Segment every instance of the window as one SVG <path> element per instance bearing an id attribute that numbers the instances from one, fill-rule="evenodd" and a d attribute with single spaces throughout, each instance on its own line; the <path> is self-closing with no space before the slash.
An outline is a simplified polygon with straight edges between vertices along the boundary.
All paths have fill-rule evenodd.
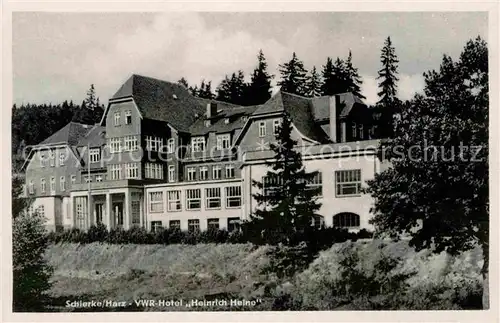
<path id="1" fill-rule="evenodd" d="M 240 227 L 240 218 L 238 217 L 234 217 L 232 218 L 228 218 L 228 223 L 227 228 L 229 232 L 235 231 L 239 231 Z"/>
<path id="2" fill-rule="evenodd" d="M 209 218 L 211 219 L 207 219 L 207 229 L 210 230 L 219 230 L 219 219 L 217 218 Z"/>
<path id="3" fill-rule="evenodd" d="M 45 156 L 40 152 L 39 156 L 40 160 L 40 167 L 44 168 L 47 164 L 47 160 Z"/>
<path id="4" fill-rule="evenodd" d="M 225 134 L 221 135 L 217 135 L 216 140 L 216 146 L 217 150 L 227 149 L 230 148 L 230 134 Z"/>
<path id="5" fill-rule="evenodd" d="M 358 134 L 359 139 L 363 139 L 364 137 L 364 129 L 363 124 L 359 124 L 359 136 Z"/>
<path id="6" fill-rule="evenodd" d="M 145 166 L 145 176 L 146 178 L 157 179 L 162 179 L 164 178 L 163 173 L 164 175 L 163 164 L 153 163 L 146 163 Z"/>
<path id="7" fill-rule="evenodd" d="M 275 119 L 273 122 L 273 134 L 276 135 L 277 135 L 279 130 L 279 126 L 281 125 L 281 120 L 279 119 Z"/>
<path id="8" fill-rule="evenodd" d="M 168 168 L 168 178 L 169 182 L 175 182 L 175 166 L 173 165 L 169 165 Z"/>
<path id="9" fill-rule="evenodd" d="M 215 187 L 217 188 L 207 188 L 205 189 L 206 197 L 206 209 L 219 209 L 221 206 L 221 191 L 219 187 Z"/>
<path id="10" fill-rule="evenodd" d="M 46 189 L 46 183 L 44 178 L 42 178 L 41 181 L 41 192 L 44 193 L 45 193 Z"/>
<path id="11" fill-rule="evenodd" d="M 191 140 L 192 153 L 193 152 L 201 152 L 205 150 L 205 138 L 203 137 L 193 137 Z"/>
<path id="12" fill-rule="evenodd" d="M 194 167 L 188 167 L 187 170 L 187 179 L 188 181 L 192 181 L 196 180 L 196 172 Z"/>
<path id="13" fill-rule="evenodd" d="M 96 175 L 96 182 L 102 182 L 103 178 L 102 175 Z"/>
<path id="14" fill-rule="evenodd" d="M 139 178 L 138 164 L 136 163 L 128 163 L 125 165 L 126 173 L 126 178 L 131 179 Z"/>
<path id="15" fill-rule="evenodd" d="M 159 137 L 147 136 L 146 137 L 146 150 L 151 151 L 159 151 L 161 146 L 163 145 L 163 139 Z"/>
<path id="16" fill-rule="evenodd" d="M 71 175 L 71 183 L 73 186 L 76 182 L 76 175 Z"/>
<path id="17" fill-rule="evenodd" d="M 60 187 L 61 191 L 65 191 L 66 187 L 65 189 L 65 178 L 66 177 L 62 176 L 60 178 Z"/>
<path id="18" fill-rule="evenodd" d="M 87 183 L 92 182 L 92 177 L 87 175 L 84 175 L 83 178 L 84 178 L 84 182 Z"/>
<path id="19" fill-rule="evenodd" d="M 320 229 L 324 224 L 324 220 L 323 216 L 318 215 L 311 218 L 311 226 L 315 227 L 316 229 Z"/>
<path id="20" fill-rule="evenodd" d="M 186 192 L 186 209 L 189 210 L 197 210 L 201 209 L 201 190 L 199 189 L 187 189 Z"/>
<path id="21" fill-rule="evenodd" d="M 352 213 L 346 212 L 344 213 L 340 213 L 334 216 L 333 219 L 333 226 L 336 227 L 348 228 L 355 227 L 359 227 L 360 225 L 360 219 L 359 215 Z"/>
<path id="22" fill-rule="evenodd" d="M 150 212 L 163 212 L 163 192 L 150 192 L 149 195 L 149 208 Z"/>
<path id="23" fill-rule="evenodd" d="M 92 148 L 89 153 L 90 157 L 90 161 L 91 163 L 95 163 L 100 161 L 100 148 Z"/>
<path id="24" fill-rule="evenodd" d="M 126 111 L 125 112 L 125 124 L 127 124 L 127 125 L 132 123 L 132 119 L 131 112 L 132 111 L 128 110 Z"/>
<path id="25" fill-rule="evenodd" d="M 50 180 L 50 188 L 51 192 L 54 192 L 56 189 L 56 184 L 55 177 L 52 176 Z"/>
<path id="26" fill-rule="evenodd" d="M 261 121 L 260 123 L 259 121 L 259 137 L 265 137 L 266 135 L 266 123 L 265 121 Z"/>
<path id="27" fill-rule="evenodd" d="M 50 150 L 49 152 L 50 166 L 53 167 L 55 166 L 55 155 L 54 151 Z"/>
<path id="28" fill-rule="evenodd" d="M 163 228 L 162 223 L 162 221 L 151 221 L 151 231 L 154 232 L 161 232 Z"/>
<path id="29" fill-rule="evenodd" d="M 124 138 L 124 151 L 134 151 L 138 150 L 138 138 L 135 136 L 127 136 L 125 137 Z"/>
<path id="30" fill-rule="evenodd" d="M 42 217 L 46 216 L 45 215 L 44 209 L 44 205 L 41 205 L 37 207 L 37 211 L 36 211 L 38 215 L 40 215 Z"/>
<path id="31" fill-rule="evenodd" d="M 319 189 L 319 196 L 322 196 L 322 173 L 318 171 L 315 175 L 310 181 L 311 182 L 307 183 L 307 188 L 310 189 Z"/>
<path id="32" fill-rule="evenodd" d="M 237 208 L 241 206 L 241 186 L 231 186 L 225 188 L 226 190 L 226 207 L 229 208 Z"/>
<path id="33" fill-rule="evenodd" d="M 213 166 L 212 170 L 213 172 L 212 176 L 214 180 L 215 179 L 220 179 L 221 177 L 221 166 Z"/>
<path id="34" fill-rule="evenodd" d="M 172 230 L 179 230 L 181 229 L 181 225 L 180 220 L 170 220 L 169 223 L 169 228 Z"/>
<path id="35" fill-rule="evenodd" d="M 114 180 L 118 180 L 122 178 L 121 175 L 121 165 L 119 164 L 114 164 L 116 165 L 111 165 L 109 166 L 110 168 L 111 179 Z"/>
<path id="36" fill-rule="evenodd" d="M 180 211 L 181 209 L 181 192 L 180 190 L 177 190 L 173 191 L 167 191 L 167 199 L 168 211 L 172 212 L 173 211 Z"/>
<path id="37" fill-rule="evenodd" d="M 66 156 L 64 152 L 60 152 L 59 155 L 59 164 L 60 166 L 64 166 L 66 158 Z"/>
<path id="38" fill-rule="evenodd" d="M 29 190 L 29 194 L 34 194 L 34 182 L 31 180 L 30 180 L 28 188 Z"/>
<path id="39" fill-rule="evenodd" d="M 168 138 L 167 145 L 167 153 L 174 153 L 175 147 L 175 143 L 174 138 L 170 138 L 169 140 Z"/>
<path id="40" fill-rule="evenodd" d="M 132 201 L 131 202 L 131 209 L 132 225 L 140 225 L 140 201 L 134 200 Z"/>
<path id="41" fill-rule="evenodd" d="M 353 122 L 352 125 L 352 137 L 353 139 L 356 138 L 357 132 L 357 126 L 355 122 Z"/>
<path id="42" fill-rule="evenodd" d="M 341 196 L 355 196 L 360 194 L 361 190 L 361 170 L 349 170 L 337 171 L 335 172 L 336 184 L 336 196 L 340 197 Z"/>
<path id="43" fill-rule="evenodd" d="M 115 112 L 114 115 L 114 126 L 119 126 L 120 124 L 120 114 L 119 112 Z"/>
<path id="44" fill-rule="evenodd" d="M 121 150 L 121 142 L 120 138 L 110 138 L 109 141 L 110 153 L 119 153 Z"/>
<path id="45" fill-rule="evenodd" d="M 225 177 L 228 178 L 234 178 L 235 176 L 234 165 L 227 165 L 225 168 Z"/>
<path id="46" fill-rule="evenodd" d="M 204 166 L 203 166 L 201 167 L 200 168 L 200 180 L 204 180 L 208 179 L 208 167 Z"/>
<path id="47" fill-rule="evenodd" d="M 199 232 L 200 230 L 200 223 L 198 219 L 191 219 L 193 220 L 188 220 L 188 232 Z"/>

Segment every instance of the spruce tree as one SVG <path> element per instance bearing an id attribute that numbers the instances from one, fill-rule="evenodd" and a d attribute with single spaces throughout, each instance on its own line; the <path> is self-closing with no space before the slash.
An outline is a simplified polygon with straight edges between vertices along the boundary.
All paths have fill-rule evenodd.
<path id="1" fill-rule="evenodd" d="M 358 69 L 353 66 L 352 61 L 352 53 L 349 49 L 349 54 L 345 64 L 347 76 L 347 88 L 348 86 L 347 92 L 351 92 L 360 98 L 365 99 L 367 98 L 361 94 L 361 88 L 362 82 L 361 78 L 358 73 Z"/>
<path id="2" fill-rule="evenodd" d="M 242 105 L 246 105 L 245 97 L 246 91 L 246 85 L 244 79 L 244 72 L 240 70 L 236 73 L 232 73 L 231 78 L 226 75 L 224 80 L 221 82 L 217 88 L 217 99 L 223 101 L 235 104 Z"/>
<path id="3" fill-rule="evenodd" d="M 323 78 L 323 83 L 321 87 L 322 93 L 324 95 L 333 95 L 341 93 L 349 92 L 349 76 L 346 64 L 342 59 L 338 58 L 338 56 L 334 63 L 331 58 L 328 56 L 326 64 L 323 68 L 322 74 Z"/>
<path id="4" fill-rule="evenodd" d="M 211 87 L 211 81 L 206 82 L 203 79 L 200 85 L 200 88 L 195 95 L 201 98 L 212 99 L 214 98 Z"/>
<path id="5" fill-rule="evenodd" d="M 303 166 L 301 153 L 295 149 L 297 142 L 291 138 L 292 125 L 289 115 L 285 113 L 276 138 L 276 143 L 271 143 L 270 148 L 274 154 L 274 160 L 266 163 L 268 170 L 266 176 L 269 180 L 265 182 L 253 181 L 252 185 L 260 190 L 253 195 L 258 204 L 257 210 L 250 216 L 250 220 L 245 223 L 245 227 L 252 235 L 272 244 L 281 243 L 290 244 L 297 241 L 293 239 L 293 235 L 310 232 L 313 228 L 310 223 L 318 216 L 317 212 L 321 206 L 317 199 L 320 193 L 320 188 L 309 188 L 307 184 L 316 176 L 318 172 L 306 172 Z"/>
<path id="6" fill-rule="evenodd" d="M 396 56 L 395 49 L 392 45 L 390 37 L 387 37 L 384 43 L 381 53 L 381 58 L 382 68 L 378 71 L 378 75 L 377 79 L 381 80 L 378 86 L 381 90 L 378 92 L 379 100 L 377 103 L 385 107 L 391 107 L 393 104 L 396 97 L 397 91 L 397 81 L 399 80 L 397 76 L 398 72 L 398 66 L 397 64 L 399 61 Z"/>
<path id="7" fill-rule="evenodd" d="M 321 81 L 319 73 L 317 71 L 315 66 L 313 66 L 313 68 L 307 76 L 306 79 L 306 90 L 305 95 L 309 97 L 313 97 L 320 96 L 322 92 L 321 89 Z"/>
<path id="8" fill-rule="evenodd" d="M 182 85 L 187 89 L 189 89 L 189 85 L 187 81 L 184 77 L 180 77 L 182 78 L 180 79 L 176 82 L 180 85 Z"/>
<path id="9" fill-rule="evenodd" d="M 255 68 L 251 77 L 251 81 L 248 86 L 246 100 L 249 105 L 254 105 L 261 104 L 265 102 L 270 99 L 271 95 L 271 81 L 274 75 L 270 75 L 267 71 L 268 66 L 262 50 L 260 50 L 257 57 L 258 63 L 257 67 Z"/>
<path id="10" fill-rule="evenodd" d="M 321 87 L 321 91 L 322 95 L 331 95 L 335 93 L 335 88 L 334 90 L 335 84 L 334 71 L 333 62 L 331 58 L 327 56 L 327 61 L 325 65 L 323 66 L 322 75 L 323 81 Z"/>
<path id="11" fill-rule="evenodd" d="M 302 61 L 298 59 L 295 52 L 293 52 L 292 58 L 289 62 L 279 65 L 279 69 L 281 76 L 281 80 L 276 84 L 281 87 L 281 91 L 294 94 L 303 95 L 305 94 L 305 80 L 307 72 Z"/>

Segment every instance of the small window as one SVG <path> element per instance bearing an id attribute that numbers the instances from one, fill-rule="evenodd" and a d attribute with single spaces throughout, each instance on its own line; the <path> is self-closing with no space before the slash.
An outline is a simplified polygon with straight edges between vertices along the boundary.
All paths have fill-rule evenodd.
<path id="1" fill-rule="evenodd" d="M 266 123 L 265 121 L 261 121 L 260 123 L 259 121 L 259 137 L 265 137 L 266 135 Z"/>
<path id="2" fill-rule="evenodd" d="M 234 178 L 235 176 L 235 174 L 234 165 L 227 165 L 225 169 L 225 177 L 228 178 Z"/>
<path id="3" fill-rule="evenodd" d="M 163 192 L 150 192 L 149 195 L 149 208 L 150 212 L 163 212 Z"/>
<path id="4" fill-rule="evenodd" d="M 96 175 L 96 182 L 102 182 L 103 178 L 102 175 Z"/>
<path id="5" fill-rule="evenodd" d="M 359 124 L 359 133 L 358 135 L 359 139 L 362 139 L 360 140 L 364 139 L 364 129 L 363 124 Z"/>
<path id="6" fill-rule="evenodd" d="M 207 188 L 205 189 L 206 201 L 206 209 L 220 209 L 221 205 L 221 191 L 219 187 L 214 187 L 216 188 Z"/>
<path id="7" fill-rule="evenodd" d="M 163 229 L 162 221 L 151 221 L 151 231 L 154 232 L 161 232 Z"/>
<path id="8" fill-rule="evenodd" d="M 138 163 L 127 163 L 126 165 L 125 163 L 126 174 L 126 178 L 129 179 L 135 179 L 139 178 L 139 170 Z"/>
<path id="9" fill-rule="evenodd" d="M 167 194 L 167 199 L 168 211 L 171 212 L 176 211 L 180 211 L 181 209 L 181 192 L 180 190 L 176 190 L 174 191 L 168 191 Z"/>
<path id="10" fill-rule="evenodd" d="M 354 121 L 352 124 L 352 138 L 355 139 L 357 135 L 357 125 Z"/>
<path id="11" fill-rule="evenodd" d="M 44 178 L 42 178 L 41 181 L 41 192 L 44 193 L 45 193 L 46 189 L 46 182 Z"/>
<path id="12" fill-rule="evenodd" d="M 60 187 L 61 191 L 65 191 L 66 189 L 65 185 L 66 181 L 65 183 L 65 178 L 66 177 L 62 176 L 60 178 Z"/>
<path id="13" fill-rule="evenodd" d="M 60 152 L 59 155 L 59 164 L 60 166 L 64 166 L 66 158 L 66 156 L 64 152 Z"/>
<path id="14" fill-rule="evenodd" d="M 237 208 L 241 207 L 241 186 L 229 186 L 231 187 L 226 187 L 226 208 Z"/>
<path id="15" fill-rule="evenodd" d="M 76 182 L 76 175 L 71 175 L 71 183 L 73 186 Z"/>
<path id="16" fill-rule="evenodd" d="M 186 192 L 186 209 L 189 210 L 197 210 L 201 209 L 201 190 L 199 189 L 187 189 Z"/>
<path id="17" fill-rule="evenodd" d="M 197 219 L 191 219 L 193 220 L 188 220 L 188 232 L 199 232 L 200 230 L 200 221 Z"/>
<path id="18" fill-rule="evenodd" d="M 50 188 L 51 192 L 55 192 L 56 188 L 56 184 L 55 177 L 51 177 L 50 182 Z"/>
<path id="19" fill-rule="evenodd" d="M 128 109 L 125 113 L 125 124 L 127 124 L 127 125 L 132 123 L 132 118 L 130 109 L 129 111 Z"/>
<path id="20" fill-rule="evenodd" d="M 191 140 L 192 153 L 193 152 L 200 152 L 205 151 L 205 137 L 193 137 Z"/>
<path id="21" fill-rule="evenodd" d="M 216 146 L 217 150 L 229 149 L 230 147 L 230 134 L 225 134 L 221 135 L 217 135 L 216 140 Z"/>
<path id="22" fill-rule="evenodd" d="M 214 231 L 219 230 L 219 219 L 217 218 L 209 218 L 211 219 L 207 219 L 207 228 L 208 230 L 212 230 Z"/>
<path id="23" fill-rule="evenodd" d="M 44 205 L 41 205 L 37 207 L 37 211 L 36 211 L 38 215 L 41 215 L 39 216 L 43 217 L 45 216 Z"/>
<path id="24" fill-rule="evenodd" d="M 167 153 L 174 153 L 175 147 L 175 143 L 174 138 L 169 138 L 167 142 Z"/>
<path id="25" fill-rule="evenodd" d="M 55 167 L 55 155 L 54 151 L 50 150 L 52 151 L 49 151 L 50 166 L 53 167 Z"/>
<path id="26" fill-rule="evenodd" d="M 318 189 L 319 191 L 319 195 L 317 196 L 322 196 L 322 174 L 319 170 L 315 175 L 307 184 L 307 189 Z"/>
<path id="27" fill-rule="evenodd" d="M 47 162 L 46 158 L 40 151 L 39 155 L 40 165 L 41 168 L 44 168 L 46 166 L 46 162 Z"/>
<path id="28" fill-rule="evenodd" d="M 34 184 L 33 180 L 30 180 L 28 188 L 29 190 L 29 194 L 34 194 Z"/>
<path id="29" fill-rule="evenodd" d="M 169 223 L 169 229 L 174 230 L 180 230 L 181 228 L 181 224 L 180 220 L 170 220 Z"/>
<path id="30" fill-rule="evenodd" d="M 173 165 L 169 165 L 168 168 L 168 181 L 171 182 L 175 182 L 175 166 Z"/>
<path id="31" fill-rule="evenodd" d="M 357 196 L 361 194 L 361 169 L 355 170 L 344 170 L 335 172 L 336 188 L 336 196 L 338 197 Z"/>
<path id="32" fill-rule="evenodd" d="M 139 146 L 138 145 L 138 140 L 137 136 L 128 136 L 124 137 L 124 146 L 123 151 L 134 151 L 138 150 Z"/>
<path id="33" fill-rule="evenodd" d="M 91 163 L 95 163 L 100 161 L 100 157 L 101 153 L 100 152 L 100 148 L 94 148 L 90 149 L 90 161 Z"/>
<path id="34" fill-rule="evenodd" d="M 115 112 L 114 115 L 114 126 L 119 126 L 120 124 L 120 114 L 119 112 Z"/>
<path id="35" fill-rule="evenodd" d="M 281 123 L 281 120 L 279 119 L 275 119 L 273 122 L 273 133 L 274 135 L 278 135 L 279 128 Z"/>
<path id="36" fill-rule="evenodd" d="M 84 175 L 83 178 L 84 178 L 84 182 L 87 183 L 92 182 L 92 177 L 87 175 Z"/>
<path id="37" fill-rule="evenodd" d="M 207 166 L 204 166 L 200 167 L 200 172 L 199 170 L 200 176 L 199 180 L 204 180 L 208 179 L 208 168 Z"/>
<path id="38" fill-rule="evenodd" d="M 213 166 L 212 171 L 213 172 L 212 177 L 214 179 L 220 179 L 221 177 L 221 166 Z"/>
<path id="39" fill-rule="evenodd" d="M 195 181 L 196 179 L 196 171 L 194 167 L 188 167 L 187 170 L 187 180 L 190 181 Z"/>
<path id="40" fill-rule="evenodd" d="M 239 231 L 240 227 L 240 218 L 238 217 L 231 217 L 233 218 L 228 218 L 227 228 L 229 232 L 235 231 Z"/>

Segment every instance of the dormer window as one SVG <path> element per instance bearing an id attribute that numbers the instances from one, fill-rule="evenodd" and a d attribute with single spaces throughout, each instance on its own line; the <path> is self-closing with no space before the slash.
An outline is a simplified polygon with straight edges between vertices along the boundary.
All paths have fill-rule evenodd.
<path id="1" fill-rule="evenodd" d="M 129 110 L 125 112 L 125 124 L 127 124 L 127 125 L 132 123 L 132 120 L 131 111 Z"/>
<path id="2" fill-rule="evenodd" d="M 230 122 L 229 118 L 225 118 L 224 122 L 225 124 L 229 124 Z"/>
<path id="3" fill-rule="evenodd" d="M 205 137 L 199 136 L 201 137 L 193 137 L 191 140 L 192 153 L 193 152 L 201 152 L 205 150 Z"/>
<path id="4" fill-rule="evenodd" d="M 205 127 L 210 127 L 211 123 L 210 120 L 205 120 Z"/>
<path id="5" fill-rule="evenodd" d="M 216 140 L 216 144 L 217 150 L 228 149 L 230 148 L 230 134 L 220 134 L 222 135 L 217 135 Z"/>
<path id="6" fill-rule="evenodd" d="M 92 148 L 89 153 L 90 157 L 90 163 L 95 163 L 100 161 L 100 148 Z"/>

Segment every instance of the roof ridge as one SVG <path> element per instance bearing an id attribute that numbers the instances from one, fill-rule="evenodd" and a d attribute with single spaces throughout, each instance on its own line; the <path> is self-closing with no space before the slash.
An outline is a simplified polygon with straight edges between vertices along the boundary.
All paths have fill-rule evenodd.
<path id="1" fill-rule="evenodd" d="M 311 98 L 297 94 L 287 92 L 283 91 L 280 90 L 280 92 L 284 93 L 282 94 L 286 94 L 292 96 L 293 96 L 304 99 L 310 101 L 308 100 L 312 100 L 312 98 Z"/>

